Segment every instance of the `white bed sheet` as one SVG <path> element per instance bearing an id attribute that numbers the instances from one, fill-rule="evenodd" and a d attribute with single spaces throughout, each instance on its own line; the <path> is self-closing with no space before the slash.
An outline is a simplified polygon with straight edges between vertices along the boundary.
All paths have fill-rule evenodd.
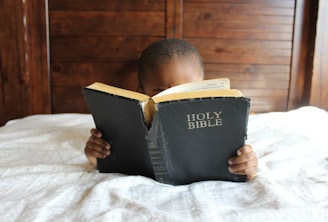
<path id="1" fill-rule="evenodd" d="M 0 127 L 0 221 L 172 221 L 311 221 L 328 221 L 328 112 L 314 107 L 303 107 L 292 111 L 250 115 L 248 130 L 248 143 L 252 145 L 259 158 L 259 172 L 255 180 L 245 183 L 237 183 L 218 181 L 205 181 L 182 186 L 165 185 L 141 176 L 129 176 L 118 174 L 100 174 L 89 165 L 84 155 L 84 145 L 89 135 L 89 129 L 94 125 L 90 115 L 78 114 L 36 115 L 8 122 L 6 126 Z"/>

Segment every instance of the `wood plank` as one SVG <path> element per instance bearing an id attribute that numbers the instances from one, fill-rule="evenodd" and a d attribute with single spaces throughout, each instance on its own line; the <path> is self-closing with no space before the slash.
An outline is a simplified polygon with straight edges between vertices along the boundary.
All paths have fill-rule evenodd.
<path id="1" fill-rule="evenodd" d="M 190 29 L 186 27 L 186 29 L 184 33 L 183 34 L 183 38 L 194 38 L 196 37 L 205 39 L 206 38 L 228 39 L 243 40 L 272 40 L 289 41 L 292 39 L 293 33 L 264 32 L 260 32 L 236 31 L 232 31 L 228 32 L 220 31 L 208 27 L 200 28 L 204 31 L 198 31 L 194 28 Z"/>
<path id="2" fill-rule="evenodd" d="M 251 5 L 255 7 L 258 6 L 274 7 L 281 8 L 294 8 L 295 4 L 295 0 L 286 0 L 282 1 L 276 0 L 228 0 L 230 1 L 224 0 L 184 0 L 185 2 L 185 4 L 190 3 L 195 3 L 193 2 L 200 3 L 214 3 L 212 4 L 219 3 L 227 3 L 232 4 Z"/>
<path id="3" fill-rule="evenodd" d="M 269 8 L 269 13 L 265 14 L 263 9 L 268 9 L 269 2 L 257 1 L 261 4 L 250 3 L 247 1 L 243 1 L 242 4 L 237 4 L 230 1 L 224 3 L 208 1 L 203 1 L 199 2 L 186 2 L 184 5 L 184 22 L 183 37 L 185 38 L 190 37 L 240 39 L 257 39 L 288 40 L 292 39 L 294 15 L 294 8 L 288 8 L 289 12 L 288 14 L 279 12 L 283 8 Z"/>
<path id="4" fill-rule="evenodd" d="M 182 38 L 183 17 L 183 0 L 167 0 L 166 3 L 166 38 Z"/>
<path id="5" fill-rule="evenodd" d="M 80 86 L 72 87 L 52 87 L 52 93 L 53 113 L 76 113 L 74 112 L 83 113 L 89 113 L 88 108 L 86 102 L 82 93 L 81 87 Z"/>
<path id="6" fill-rule="evenodd" d="M 137 61 L 133 61 L 131 62 L 113 62 L 93 63 L 89 62 L 85 63 L 52 63 L 51 67 L 52 73 L 52 86 L 55 87 L 85 86 L 97 81 L 132 90 L 137 90 Z"/>
<path id="7" fill-rule="evenodd" d="M 328 63 L 327 65 L 328 57 L 328 31 L 327 27 L 328 23 L 328 1 L 319 1 L 319 8 L 317 28 L 317 33 L 315 45 L 318 47 L 315 47 L 314 60 L 313 75 L 312 80 L 311 91 L 310 104 L 324 109 L 328 111 Z"/>
<path id="8" fill-rule="evenodd" d="M 256 22 L 258 18 L 249 18 L 248 21 L 240 22 L 234 22 L 230 20 L 221 20 L 218 22 L 214 20 L 204 21 L 205 22 L 194 20 L 196 19 L 188 19 L 191 17 L 185 17 L 184 20 L 184 28 L 183 30 L 187 32 L 192 29 L 194 23 L 194 28 L 199 30 L 200 32 L 204 30 L 205 31 L 211 28 L 216 30 L 227 31 L 233 31 L 256 32 L 269 32 L 276 33 L 274 32 L 290 33 L 292 32 L 291 28 L 293 24 L 271 24 Z M 226 19 L 229 19 L 229 17 L 226 17 Z"/>
<path id="9" fill-rule="evenodd" d="M 222 71 L 214 71 L 212 72 L 206 72 L 205 75 L 206 79 L 221 78 L 228 78 L 232 81 L 230 82 L 239 81 L 243 81 L 247 82 L 256 81 L 270 81 L 272 84 L 272 81 L 284 81 L 288 86 L 289 78 L 290 78 L 289 73 L 238 73 Z"/>
<path id="10" fill-rule="evenodd" d="M 87 62 L 97 62 L 120 61 L 136 61 L 144 48 L 154 41 L 161 39 L 160 37 L 132 37 L 128 36 L 120 37 L 113 37 L 111 38 L 103 36 L 82 37 L 78 36 L 57 36 L 52 38 L 50 43 L 51 51 L 51 62 Z"/>
<path id="11" fill-rule="evenodd" d="M 215 78 L 228 78 L 230 79 L 231 87 L 237 89 L 242 88 L 263 89 L 286 89 L 286 91 L 289 87 L 289 81 L 285 79 L 285 74 L 282 78 L 278 78 L 281 76 L 276 75 L 272 75 L 269 77 L 266 75 L 247 75 L 243 74 L 239 75 L 223 74 L 221 75 L 217 73 L 206 73 L 206 78 L 210 79 Z"/>
<path id="12" fill-rule="evenodd" d="M 276 40 L 287 41 L 292 39 L 293 33 L 289 31 L 293 26 L 283 26 L 279 25 L 275 26 L 274 25 L 270 26 L 262 25 L 264 26 L 252 26 L 250 23 L 244 26 L 241 24 L 230 24 L 226 23 L 204 24 L 190 22 L 185 22 L 183 30 L 183 38 L 193 38 L 197 37 L 202 38 L 217 38 L 224 39 L 259 40 Z"/>
<path id="13" fill-rule="evenodd" d="M 317 10 L 317 0 L 298 0 L 297 2 L 295 14 L 295 21 L 293 43 L 292 57 L 291 64 L 291 75 L 288 106 L 288 109 L 294 109 L 299 107 L 305 105 L 309 104 L 309 96 L 311 85 L 312 70 L 314 45 L 315 33 Z"/>
<path id="14" fill-rule="evenodd" d="M 165 11 L 165 0 L 155 0 L 157 1 L 149 0 L 123 0 L 125 1 L 117 0 L 91 0 L 93 1 L 87 0 L 48 0 L 49 9 L 50 11 L 55 10 L 60 10 L 64 11 L 67 10 L 73 10 L 96 11 L 96 10 L 103 11 L 110 11 L 108 10 L 117 11 L 146 11 L 144 10 L 151 11 Z"/>
<path id="15" fill-rule="evenodd" d="M 266 15 L 248 15 L 238 13 L 238 14 L 227 13 L 223 13 L 219 14 L 215 11 L 209 11 L 201 12 L 197 11 L 189 12 L 184 12 L 183 17 L 185 21 L 203 23 L 203 24 L 210 23 L 219 23 L 221 27 L 225 23 L 233 24 L 246 25 L 246 27 L 253 26 L 265 25 L 269 26 L 274 25 L 293 25 L 294 20 L 293 16 L 288 16 Z"/>
<path id="16" fill-rule="evenodd" d="M 25 30 L 23 22 L 24 9 L 20 2 L 22 1 L 15 0 L 11 1 L 0 1 L 0 25 L 1 29 L 0 36 L 0 126 L 1 126 L 11 119 L 20 118 L 29 114 L 28 81 L 28 77 L 25 71 L 26 67 L 25 60 L 25 47 L 24 34 Z"/>
<path id="17" fill-rule="evenodd" d="M 208 39 L 205 41 L 201 39 L 195 38 L 190 39 L 186 39 L 193 44 L 199 50 L 204 62 L 207 63 L 219 63 L 242 64 L 275 64 L 286 65 L 290 64 L 291 42 L 271 41 L 250 41 L 244 40 L 240 41 L 236 40 L 228 40 Z"/>
<path id="18" fill-rule="evenodd" d="M 267 64 L 263 65 L 251 64 L 230 64 L 210 63 L 204 63 L 204 65 L 206 72 L 220 72 L 248 74 L 264 74 L 268 73 L 289 75 L 290 71 L 290 66 L 288 65 L 279 65 Z"/>
<path id="19" fill-rule="evenodd" d="M 47 14 L 46 11 L 46 2 L 42 0 L 32 0 L 25 2 L 26 22 L 26 44 L 27 48 L 25 56 L 28 58 L 27 65 L 27 72 L 29 75 L 29 96 L 31 103 L 29 107 L 30 111 L 30 114 L 45 113 L 51 113 L 50 85 L 49 65 L 48 46 Z M 35 6 L 38 6 L 40 10 L 36 10 Z"/>
<path id="20" fill-rule="evenodd" d="M 237 4 L 229 2 L 220 2 L 216 1 L 214 2 L 210 2 L 202 1 L 196 2 L 184 1 L 184 13 L 193 12 L 215 12 L 218 14 L 225 14 L 248 15 L 258 15 L 289 16 L 293 17 L 294 13 L 294 7 L 282 8 L 284 7 L 270 7 L 267 5 L 244 4 Z"/>
<path id="21" fill-rule="evenodd" d="M 219 51 L 222 49 L 226 48 L 231 49 L 237 49 L 241 50 L 246 49 L 252 49 L 260 51 L 260 50 L 273 49 L 284 49 L 291 50 L 292 46 L 292 42 L 290 41 L 268 41 L 236 40 L 232 40 L 210 39 L 206 39 L 206 42 L 202 39 L 198 38 L 187 38 L 186 40 L 197 46 L 204 47 L 208 49 L 213 49 Z"/>
<path id="22" fill-rule="evenodd" d="M 118 11 L 114 12 L 110 11 L 106 12 L 102 11 L 51 11 L 49 20 L 50 22 L 50 33 L 51 37 L 55 35 L 67 35 L 110 36 L 126 35 L 127 36 L 165 36 L 165 16 L 164 12 L 157 12 L 143 11 L 139 12 L 131 11 Z"/>

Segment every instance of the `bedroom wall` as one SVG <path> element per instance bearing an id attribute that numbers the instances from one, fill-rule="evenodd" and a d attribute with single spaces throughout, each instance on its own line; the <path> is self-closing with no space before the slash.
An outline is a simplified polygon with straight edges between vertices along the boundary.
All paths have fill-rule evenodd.
<path id="1" fill-rule="evenodd" d="M 23 26 L 24 28 L 22 17 L 24 10 L 19 0 L 15 0 L 11 1 L 0 1 L 0 25 L 1 29 L 0 34 L 0 126 L 6 120 L 13 118 L 17 118 L 27 114 L 28 112 L 28 105 L 26 93 L 28 86 L 27 77 L 24 71 L 24 37 Z"/>
<path id="2" fill-rule="evenodd" d="M 95 81 L 101 81 L 129 89 L 137 89 L 136 76 L 136 63 L 141 50 L 151 42 L 160 38 L 175 37 L 186 39 L 199 49 L 205 64 L 206 78 L 227 77 L 231 79 L 232 87 L 240 89 L 248 96 L 252 98 L 252 111 L 261 112 L 273 110 L 287 110 L 288 98 L 294 22 L 295 1 L 270 1 L 266 0 L 252 1 L 215 1 L 205 0 L 131 1 L 100 1 L 94 2 L 79 0 L 70 1 L 58 0 L 49 0 L 50 60 L 50 72 L 52 87 L 52 112 L 88 112 L 81 94 L 81 86 L 89 84 Z"/>
<path id="3" fill-rule="evenodd" d="M 27 0 L 23 2 L 16 0 L 11 3 L 4 3 L 1 13 L 10 18 L 15 17 L 16 31 L 11 37 L 17 41 L 2 37 L 1 45 L 11 41 L 13 45 L 11 49 L 1 48 L 2 67 L 9 65 L 7 57 L 14 47 L 18 52 L 11 61 L 13 66 L 20 64 L 20 68 L 10 73 L 11 80 L 2 77 L 8 75 L 7 71 L 1 74 L 1 109 L 0 124 L 9 119 L 37 113 L 88 112 L 84 99 L 81 93 L 81 87 L 95 81 L 100 81 L 133 90 L 137 88 L 136 77 L 137 59 L 142 49 L 154 40 L 172 37 L 182 38 L 191 42 L 199 49 L 205 64 L 206 78 L 227 77 L 231 79 L 233 88 L 239 88 L 248 96 L 252 98 L 252 111 L 258 112 L 275 111 L 282 111 L 308 103 L 304 90 L 309 91 L 311 82 L 304 81 L 311 75 L 304 64 L 311 63 L 311 37 L 309 27 L 316 22 L 311 16 L 313 0 L 288 0 L 284 1 L 268 0 L 213 0 L 128 0 L 124 1 L 86 0 Z M 16 7 L 21 7 L 21 14 L 17 12 Z M 13 94 L 12 85 L 17 86 Z M 9 29 L 4 33 L 12 33 Z"/>
<path id="4" fill-rule="evenodd" d="M 328 110 L 328 62 L 327 64 L 328 58 L 328 28 L 327 30 L 328 22 L 328 1 L 322 0 L 319 3 L 318 19 L 316 33 L 315 46 L 313 67 L 313 71 L 312 84 L 310 96 L 310 104 L 312 105 L 321 107 Z"/>

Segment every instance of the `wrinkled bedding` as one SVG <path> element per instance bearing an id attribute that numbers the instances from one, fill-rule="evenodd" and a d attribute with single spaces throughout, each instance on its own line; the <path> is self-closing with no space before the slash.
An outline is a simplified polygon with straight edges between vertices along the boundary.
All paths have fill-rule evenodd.
<path id="1" fill-rule="evenodd" d="M 205 181 L 182 186 L 165 185 L 141 176 L 131 176 L 119 174 L 101 174 L 89 164 L 84 155 L 84 145 L 89 136 L 89 131 L 94 125 L 91 115 L 85 114 L 65 114 L 35 115 L 10 121 L 0 129 L 0 221 L 166 221 L 308 221 L 326 221 L 328 217 L 328 112 L 315 107 L 302 107 L 302 108 L 286 112 L 276 112 L 251 115 L 249 119 L 247 143 L 251 144 L 259 159 L 259 172 L 254 180 L 244 183 L 238 183 L 218 181 Z"/>

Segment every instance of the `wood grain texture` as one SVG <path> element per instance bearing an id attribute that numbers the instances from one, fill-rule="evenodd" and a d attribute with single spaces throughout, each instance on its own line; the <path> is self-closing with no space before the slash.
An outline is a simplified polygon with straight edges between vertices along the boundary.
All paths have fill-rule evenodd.
<path id="1" fill-rule="evenodd" d="M 317 29 L 317 34 L 315 44 L 314 59 L 313 74 L 311 87 L 311 91 L 310 104 L 320 107 L 324 109 L 328 110 L 328 63 L 327 65 L 328 59 L 328 28 L 327 30 L 328 24 L 328 1 L 319 1 L 319 7 Z"/>
<path id="2" fill-rule="evenodd" d="M 293 45 L 293 32 L 295 1 L 197 1 L 167 0 L 163 9 L 161 1 L 156 8 L 153 1 L 151 8 L 140 8 L 140 4 L 133 10 L 131 1 L 125 1 L 123 5 L 101 1 L 104 9 L 89 5 L 84 0 L 74 6 L 70 3 L 60 2 L 67 5 L 65 9 L 57 2 L 50 2 L 50 33 L 52 94 L 54 94 L 52 103 L 54 111 L 65 111 L 71 101 L 63 92 L 66 88 L 67 82 L 71 82 L 78 77 L 72 70 L 76 70 L 78 66 L 84 67 L 87 71 L 80 70 L 78 75 L 84 77 L 71 86 L 76 88 L 90 81 L 102 81 L 126 88 L 133 89 L 137 87 L 135 67 L 127 65 L 136 62 L 142 50 L 153 41 L 165 37 L 183 38 L 197 47 L 200 52 L 206 67 L 206 78 L 227 77 L 231 79 L 235 88 L 239 88 L 250 94 L 253 102 L 252 111 L 260 112 L 287 109 L 290 74 L 291 57 Z M 83 101 L 78 96 L 78 91 L 70 93 L 76 97 L 72 101 Z M 126 64 L 126 67 L 117 68 L 114 64 Z M 247 67 L 243 72 L 237 71 L 238 67 Z M 128 73 L 119 73 L 123 70 Z"/>
<path id="3" fill-rule="evenodd" d="M 311 85 L 312 70 L 313 60 L 313 56 L 315 33 L 317 8 L 318 0 L 299 0 L 296 2 L 295 21 L 293 43 L 292 59 L 291 64 L 291 74 L 289 94 L 288 109 L 294 109 L 299 107 L 305 105 L 309 104 L 309 97 Z"/>
<path id="4" fill-rule="evenodd" d="M 49 51 L 48 38 L 47 13 L 46 9 L 47 5 L 45 0 L 31 0 L 25 2 L 26 35 L 26 49 L 25 56 L 27 57 L 26 66 L 26 70 L 29 80 L 29 87 L 28 96 L 30 100 L 29 109 L 29 114 L 51 113 L 51 90 L 49 68 Z M 40 7 L 39 10 L 35 10 L 36 6 Z"/>
<path id="5" fill-rule="evenodd" d="M 183 0 L 167 0 L 166 3 L 166 38 L 182 38 L 183 20 Z"/>
<path id="6" fill-rule="evenodd" d="M 207 0 L 203 1 L 189 0 L 184 1 L 183 22 L 183 38 L 189 41 L 198 48 L 205 63 L 206 78 L 227 77 L 231 79 L 231 84 L 233 88 L 241 89 L 246 96 L 251 97 L 251 111 L 258 112 L 262 112 L 278 110 L 282 111 L 287 109 L 289 89 L 291 58 L 293 47 L 293 39 L 294 19 L 295 1 L 268 1 L 264 0 L 254 1 L 213 1 Z"/>
<path id="7" fill-rule="evenodd" d="M 149 30 L 152 30 L 151 35 L 154 36 L 164 36 L 165 31 L 164 16 L 164 12 L 152 11 L 116 11 L 118 12 L 110 11 L 50 11 L 49 19 L 50 21 L 50 36 L 58 36 L 56 35 L 64 36 L 125 36 L 141 36 L 150 35 Z"/>
<path id="8" fill-rule="evenodd" d="M 137 61 L 142 50 L 153 41 L 164 38 L 177 37 L 189 41 L 199 49 L 205 64 L 206 78 L 230 77 L 232 87 L 241 89 L 245 95 L 251 97 L 252 112 L 279 111 L 296 108 L 301 105 L 312 103 L 324 106 L 327 96 L 326 82 L 327 74 L 325 63 L 327 55 L 320 50 L 325 49 L 326 35 L 319 22 L 316 27 L 315 19 L 317 0 L 168 0 L 92 0 L 45 0 L 14 1 L 0 1 L 0 24 L 4 31 L 0 33 L 0 94 L 0 123 L 10 119 L 36 113 L 79 112 L 88 112 L 81 90 L 82 87 L 96 81 L 104 82 L 132 90 L 137 89 Z M 314 48 L 315 27 L 319 29 L 316 47 Z M 312 78 L 312 61 L 315 48 L 315 62 Z"/>
<path id="9" fill-rule="evenodd" d="M 0 126 L 10 119 L 18 118 L 29 114 L 28 81 L 28 77 L 26 73 L 25 58 L 24 25 L 23 21 L 24 9 L 23 5 L 17 0 L 11 1 L 0 1 L 0 25 L 1 29 L 0 36 Z"/>
<path id="10" fill-rule="evenodd" d="M 72 10 L 79 11 L 160 11 L 164 11 L 166 6 L 165 4 L 165 0 L 126 0 L 122 1 L 118 0 L 91 0 L 93 1 L 87 0 L 48 0 L 49 7 L 49 11 L 68 11 Z"/>

